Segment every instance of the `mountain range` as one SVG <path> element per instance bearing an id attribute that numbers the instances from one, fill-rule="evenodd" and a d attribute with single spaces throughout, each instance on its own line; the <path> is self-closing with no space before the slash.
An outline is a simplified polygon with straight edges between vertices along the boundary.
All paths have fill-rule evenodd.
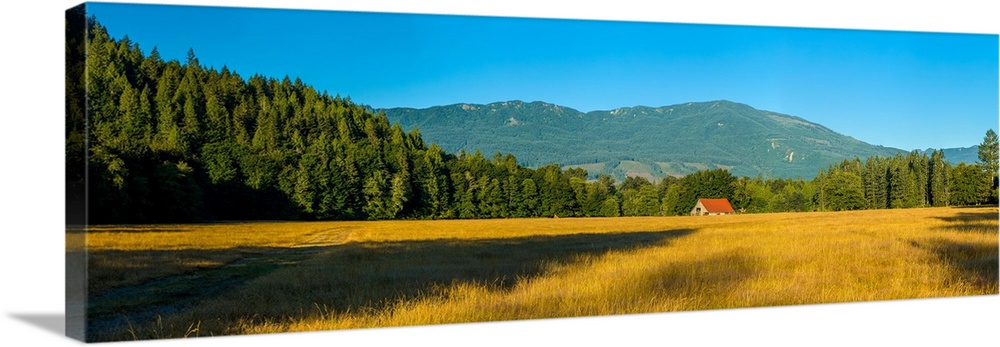
<path id="1" fill-rule="evenodd" d="M 706 169 L 725 168 L 735 175 L 810 179 L 830 164 L 855 157 L 892 156 L 904 150 L 865 143 L 799 117 L 754 108 L 748 105 L 729 101 L 692 102 L 660 107 L 636 106 L 584 113 L 568 107 L 542 102 L 514 101 L 484 104 L 457 104 L 420 109 L 410 108 L 383 109 L 388 118 L 408 130 L 418 128 L 426 141 L 436 143 L 449 152 L 472 152 L 478 150 L 488 157 L 497 152 L 514 154 L 522 165 L 533 167 L 556 163 L 564 167 L 579 167 L 587 170 L 593 178 L 600 174 L 610 174 L 621 180 L 628 175 L 657 179 L 669 175 L 679 176 Z M 946 149 L 946 158 L 950 161 L 976 161 L 977 147 Z"/>

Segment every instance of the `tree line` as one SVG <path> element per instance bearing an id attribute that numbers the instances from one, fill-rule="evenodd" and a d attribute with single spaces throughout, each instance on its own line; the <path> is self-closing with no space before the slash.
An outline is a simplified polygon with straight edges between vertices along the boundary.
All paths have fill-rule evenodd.
<path id="1" fill-rule="evenodd" d="M 700 197 L 729 198 L 735 208 L 749 213 L 955 205 L 996 201 L 995 155 L 981 164 L 950 166 L 938 150 L 929 157 L 916 152 L 892 157 L 847 160 L 824 170 L 813 180 L 734 177 L 724 169 L 708 170 L 652 182 L 632 176 L 619 183 L 606 174 L 588 182 L 586 171 L 553 164 L 536 168 L 521 167 L 513 155 L 497 153 L 488 158 L 479 152 L 446 153 L 437 144 L 425 144 L 418 129 L 407 132 L 397 124 L 390 124 L 385 115 L 349 99 L 319 91 L 297 79 L 278 79 L 255 75 L 246 79 L 224 67 L 218 70 L 202 66 L 191 50 L 185 62 L 162 60 L 155 47 L 147 57 L 129 38 L 113 39 L 96 19 L 68 18 L 67 26 L 86 26 L 85 37 L 67 39 L 67 188 L 87 186 L 90 223 L 140 223 L 215 220 L 296 219 L 410 219 L 685 215 Z"/>

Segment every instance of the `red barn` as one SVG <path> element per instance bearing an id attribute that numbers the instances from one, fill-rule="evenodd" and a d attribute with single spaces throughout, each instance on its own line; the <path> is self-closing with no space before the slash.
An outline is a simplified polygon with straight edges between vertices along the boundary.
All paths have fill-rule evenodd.
<path id="1" fill-rule="evenodd" d="M 724 198 L 718 199 L 714 199 L 700 198 L 690 213 L 692 216 L 711 215 L 715 215 L 734 214 L 735 212 L 728 200 Z"/>

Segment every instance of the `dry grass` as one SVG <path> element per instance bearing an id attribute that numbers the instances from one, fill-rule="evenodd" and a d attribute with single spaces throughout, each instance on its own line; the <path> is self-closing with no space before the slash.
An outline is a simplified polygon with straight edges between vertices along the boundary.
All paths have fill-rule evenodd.
<path id="1" fill-rule="evenodd" d="M 278 256 L 307 245 L 310 251 L 287 266 L 271 268 L 226 291 L 204 298 L 191 308 L 164 316 L 162 320 L 109 331 L 108 339 L 152 338 L 315 330 L 689 310 L 990 294 L 998 294 L 998 211 L 994 208 L 942 208 L 854 212 L 779 214 L 701 217 L 353 222 L 177 226 L 161 228 L 186 230 L 172 238 L 152 236 L 160 232 L 118 232 L 112 227 L 88 234 L 87 242 L 96 257 L 109 253 L 108 260 L 129 263 L 127 255 L 166 250 L 176 255 L 201 255 L 185 260 L 207 262 L 201 266 L 226 268 L 209 262 L 230 256 L 241 258 L 252 249 L 265 258 L 284 259 Z"/>
<path id="2" fill-rule="evenodd" d="M 106 290 L 166 276 L 178 275 L 220 266 L 251 255 L 289 248 L 325 246 L 344 242 L 335 238 L 343 233 L 342 227 L 323 223 L 262 222 L 258 223 L 241 223 L 157 225 L 111 225 L 90 227 L 85 234 L 77 230 L 67 234 L 67 248 L 74 251 L 81 251 L 80 243 L 86 242 L 89 271 L 88 292 L 98 294 Z"/>

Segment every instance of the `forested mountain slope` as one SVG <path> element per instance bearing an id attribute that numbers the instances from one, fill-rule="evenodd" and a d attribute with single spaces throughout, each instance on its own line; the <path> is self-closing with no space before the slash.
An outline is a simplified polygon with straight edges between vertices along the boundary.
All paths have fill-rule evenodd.
<path id="1" fill-rule="evenodd" d="M 433 144 L 427 145 L 417 130 L 408 132 L 369 107 L 320 91 L 300 81 L 256 75 L 246 78 L 224 67 L 217 69 L 202 66 L 192 51 L 185 62 L 162 60 L 154 48 L 147 57 L 129 38 L 113 39 L 95 17 L 86 18 L 83 5 L 67 12 L 66 89 L 66 169 L 68 206 L 87 216 L 78 223 L 143 223 L 197 220 L 463 218 L 583 215 L 574 187 L 580 189 L 585 174 L 578 170 L 563 170 L 558 165 L 529 169 L 517 165 L 513 155 L 485 157 L 477 152 L 450 154 Z"/>
<path id="2" fill-rule="evenodd" d="M 626 174 L 658 178 L 667 175 L 681 175 L 712 168 L 727 168 L 736 175 L 773 177 L 810 178 L 829 164 L 856 157 L 864 158 L 875 155 L 890 156 L 902 150 L 868 144 L 798 117 L 760 110 L 744 104 L 721 100 L 708 102 L 695 102 L 659 107 L 638 106 L 584 113 L 567 107 L 541 102 L 508 101 L 483 105 L 460 104 L 422 109 L 394 108 L 385 110 L 387 117 L 407 129 L 418 128 L 425 137 L 448 151 L 479 149 L 485 153 L 509 152 L 517 156 L 524 165 L 534 166 L 552 163 L 586 168 L 592 176 L 602 173 L 614 174 L 620 181 Z"/>

